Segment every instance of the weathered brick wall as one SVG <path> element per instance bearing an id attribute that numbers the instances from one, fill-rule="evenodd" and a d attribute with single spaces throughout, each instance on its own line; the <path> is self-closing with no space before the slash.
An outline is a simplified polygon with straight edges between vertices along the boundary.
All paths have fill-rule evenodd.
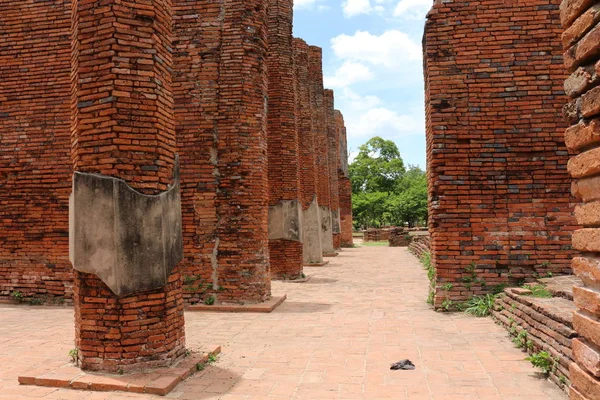
<path id="1" fill-rule="evenodd" d="M 68 258 L 68 197 L 70 192 L 71 174 L 69 120 L 71 39 L 70 41 L 70 1 L 55 0 L 41 3 L 32 1 L 4 2 L 0 4 L 0 128 L 0 298 L 19 291 L 25 297 L 47 297 L 50 301 L 72 296 L 72 270 Z"/>
<path id="2" fill-rule="evenodd" d="M 93 2 L 74 0 L 72 7 L 73 42 L 72 53 L 72 90 L 71 107 L 72 157 L 74 170 L 122 178 L 139 191 L 150 195 L 165 191 L 172 181 L 175 161 L 175 139 L 171 77 L 172 13 L 170 0 L 132 1 L 125 4 L 115 0 L 106 1 L 100 9 Z M 149 367 L 168 365 L 185 355 L 185 342 L 183 302 L 179 269 L 175 267 L 165 287 L 143 293 L 117 297 L 96 275 L 76 271 L 74 296 L 76 337 L 75 341 L 82 369 L 114 372 Z M 105 26 L 101 22 L 112 17 L 116 23 Z"/>
<path id="3" fill-rule="evenodd" d="M 566 169 L 568 154 L 562 139 L 565 124 L 560 111 L 565 100 L 562 85 L 564 78 L 560 45 L 559 0 L 542 0 L 510 3 L 487 0 L 467 2 L 436 2 L 428 16 L 424 35 L 426 102 L 427 151 L 433 263 L 436 267 L 438 287 L 450 282 L 454 287 L 447 294 L 451 300 L 465 300 L 473 294 L 483 293 L 495 285 L 518 282 L 548 273 L 569 273 L 570 239 L 575 223 L 571 215 L 568 175 Z M 437 293 L 436 306 L 445 300 L 446 293 Z"/>
<path id="4" fill-rule="evenodd" d="M 600 228 L 600 138 L 600 74 L 600 2 L 593 0 L 564 0 L 561 5 L 561 21 L 565 29 L 562 38 L 564 49 L 564 64 L 570 76 L 566 79 L 565 90 L 570 100 L 564 111 L 571 126 L 566 131 L 564 138 L 569 149 L 576 153 L 569 161 L 568 169 L 573 179 L 572 192 L 581 203 L 575 207 L 576 221 L 584 227 L 573 233 L 573 247 L 583 252 L 582 256 L 573 258 L 573 271 L 583 280 L 583 286 L 574 286 L 573 291 L 575 304 L 580 309 L 573 314 L 573 327 L 581 337 L 573 340 L 572 351 L 575 362 L 570 366 L 571 390 L 571 400 L 590 400 L 600 398 L 600 321 L 600 315 Z"/>
<path id="5" fill-rule="evenodd" d="M 337 250 L 341 248 L 339 216 L 339 192 L 337 166 L 340 155 L 339 146 L 339 138 L 340 132 L 336 123 L 334 94 L 333 90 L 324 89 L 324 97 L 326 117 L 327 139 L 328 162 L 329 180 L 330 206 L 332 222 L 332 234 L 333 248 Z"/>
<path id="6" fill-rule="evenodd" d="M 353 247 L 352 203 L 352 195 L 351 182 L 349 177 L 348 164 L 347 135 L 343 115 L 339 110 L 335 110 L 335 123 L 338 130 L 339 142 L 339 155 L 337 159 L 338 193 L 339 211 L 340 237 L 340 247 Z"/>
<path id="7" fill-rule="evenodd" d="M 267 92 L 267 44 L 266 40 L 267 0 L 250 1 L 228 0 L 221 2 L 175 0 L 175 54 L 174 91 L 178 141 L 182 162 L 182 209 L 184 228 L 185 263 L 183 268 L 185 295 L 189 302 L 201 301 L 208 296 L 214 296 L 220 302 L 260 302 L 270 298 L 270 281 L 267 228 L 267 203 L 268 199 L 267 168 L 266 104 Z"/>
<path id="8" fill-rule="evenodd" d="M 268 98 L 268 165 L 269 187 L 269 206 L 276 216 L 276 209 L 283 207 L 283 202 L 292 202 L 299 206 L 300 196 L 299 155 L 299 146 L 296 116 L 296 90 L 292 40 L 293 0 L 268 0 L 268 37 L 269 53 L 267 61 L 269 83 Z M 273 278 L 293 279 L 301 276 L 303 269 L 303 246 L 300 235 L 296 241 L 275 236 L 270 232 L 269 248 L 271 272 Z M 293 215 L 283 215 L 284 221 L 271 218 L 272 223 L 282 223 L 286 226 L 294 226 L 294 230 L 300 230 L 299 212 Z"/>

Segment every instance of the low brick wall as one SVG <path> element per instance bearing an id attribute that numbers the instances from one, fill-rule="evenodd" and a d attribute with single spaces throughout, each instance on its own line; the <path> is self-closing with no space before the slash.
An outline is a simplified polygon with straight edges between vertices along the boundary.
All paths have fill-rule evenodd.
<path id="1" fill-rule="evenodd" d="M 420 259 L 423 255 L 423 254 L 430 251 L 430 236 L 428 233 L 426 234 L 415 235 L 409 246 L 409 250 Z"/>
<path id="2" fill-rule="evenodd" d="M 524 289 L 516 288 L 507 288 L 496 300 L 496 308 L 493 312 L 493 319 L 500 325 L 506 328 L 513 337 L 514 344 L 521 346 L 524 352 L 531 354 L 546 350 L 556 361 L 555 367 L 549 376 L 551 380 L 568 393 L 570 382 L 569 366 L 573 361 L 571 346 L 572 340 L 578 336 L 573 327 L 573 312 L 577 309 L 572 300 L 560 297 L 546 298 L 539 298 L 524 294 Z"/>

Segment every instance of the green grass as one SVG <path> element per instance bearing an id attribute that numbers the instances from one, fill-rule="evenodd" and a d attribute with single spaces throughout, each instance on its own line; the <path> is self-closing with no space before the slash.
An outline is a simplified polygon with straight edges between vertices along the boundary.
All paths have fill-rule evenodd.
<path id="1" fill-rule="evenodd" d="M 543 285 L 537 284 L 539 285 L 524 285 L 523 288 L 531 290 L 532 294 L 530 295 L 534 297 L 545 298 L 549 298 L 553 297 L 552 293 Z"/>
<path id="2" fill-rule="evenodd" d="M 378 241 L 376 242 L 363 242 L 362 245 L 363 246 L 382 247 L 386 246 L 385 247 L 389 246 L 389 242 L 387 241 Z"/>
<path id="3" fill-rule="evenodd" d="M 477 317 L 484 317 L 490 315 L 494 307 L 495 300 L 495 296 L 491 294 L 486 295 L 481 297 L 473 297 L 465 303 L 465 312 L 473 315 Z"/>

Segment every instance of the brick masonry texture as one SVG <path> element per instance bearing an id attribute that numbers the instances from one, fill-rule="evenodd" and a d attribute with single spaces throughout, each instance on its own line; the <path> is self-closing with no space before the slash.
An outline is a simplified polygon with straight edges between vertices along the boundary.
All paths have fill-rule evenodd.
<path id="1" fill-rule="evenodd" d="M 176 0 L 175 5 L 175 93 L 177 133 L 182 160 L 182 211 L 184 223 L 184 242 L 185 264 L 183 268 L 186 298 L 188 302 L 198 302 L 209 296 L 215 296 L 218 302 L 261 302 L 270 298 L 270 279 L 267 228 L 267 203 L 268 199 L 267 172 L 266 100 L 267 94 L 267 44 L 266 40 L 267 1 L 225 1 L 221 3 Z"/>
<path id="2" fill-rule="evenodd" d="M 297 127 L 296 80 L 292 40 L 293 0 L 268 0 L 268 42 L 269 50 L 267 62 L 269 83 L 268 88 L 268 122 L 267 126 L 268 148 L 269 206 L 278 206 L 284 200 L 300 201 L 299 150 L 298 131 Z M 271 274 L 272 278 L 296 278 L 301 276 L 303 269 L 303 245 L 301 241 L 278 239 L 270 239 L 269 244 Z"/>
<path id="3" fill-rule="evenodd" d="M 68 198 L 71 188 L 70 131 L 70 69 L 71 51 L 70 28 L 70 1 L 55 0 L 37 4 L 30 1 L 4 2 L 0 5 L 0 148 L 0 296 L 8 296 L 14 292 L 20 292 L 25 297 L 47 297 L 50 302 L 72 297 L 73 288 L 71 266 L 68 260 Z"/>
<path id="4" fill-rule="evenodd" d="M 313 115 L 313 127 L 315 134 L 316 164 L 317 166 L 317 193 L 319 205 L 323 207 L 330 207 L 330 192 L 328 154 L 328 141 L 326 119 L 326 111 L 324 97 L 322 62 L 322 49 L 316 46 L 309 46 L 309 74 L 311 105 L 311 111 Z"/>
<path id="5" fill-rule="evenodd" d="M 93 0 L 74 0 L 72 4 L 73 42 L 71 64 L 72 97 L 71 102 L 72 159 L 75 171 L 90 172 L 122 178 L 139 191 L 154 194 L 165 190 L 172 179 L 175 157 L 175 139 L 171 77 L 172 8 L 169 0 L 133 1 L 123 4 L 119 1 L 105 1 L 100 8 Z M 74 290 L 76 345 L 82 369 L 114 372 L 169 365 L 185 355 L 185 341 L 183 303 L 179 268 L 174 269 L 165 288 L 117 298 L 99 278 L 91 274 L 76 272 Z"/>
<path id="6" fill-rule="evenodd" d="M 332 223 L 333 245 L 334 249 L 340 249 L 340 238 L 339 219 L 337 216 L 339 212 L 339 197 L 338 174 L 337 172 L 340 155 L 339 146 L 339 140 L 340 130 L 337 124 L 336 119 L 334 105 L 334 90 L 324 89 L 324 98 L 326 117 L 328 160 L 329 179 L 330 207 L 332 214 Z"/>
<path id="7" fill-rule="evenodd" d="M 569 192 L 570 181 L 566 168 L 568 153 L 563 141 L 565 124 L 560 111 L 565 100 L 562 84 L 565 78 L 560 42 L 559 1 L 502 2 L 488 0 L 466 2 L 436 1 L 427 18 L 424 40 L 427 148 L 432 259 L 436 269 L 437 290 L 435 302 L 437 307 L 446 299 L 465 300 L 474 294 L 484 293 L 496 285 L 532 279 L 536 274 L 570 273 L 569 261 L 574 253 L 570 247 L 571 232 L 575 229 Z M 442 291 L 440 287 L 448 282 L 454 286 L 449 292 Z"/>
<path id="8" fill-rule="evenodd" d="M 315 144 L 316 138 L 315 131 L 313 127 L 313 115 L 311 107 L 309 76 L 308 45 L 304 40 L 295 37 L 293 41 L 294 61 L 296 70 L 297 118 L 297 123 L 299 147 L 299 169 L 301 202 L 304 211 L 306 210 L 314 200 L 317 193 L 317 182 L 316 151 Z"/>
<path id="9" fill-rule="evenodd" d="M 600 317 L 600 267 L 599 261 L 600 245 L 598 223 L 600 219 L 598 174 L 600 162 L 598 132 L 598 119 L 600 115 L 600 94 L 598 90 L 600 57 L 599 22 L 600 1 L 580 0 L 564 0 L 560 7 L 560 16 L 564 29 L 563 38 L 565 68 L 569 74 L 565 82 L 565 90 L 569 97 L 569 101 L 565 108 L 565 114 L 571 125 L 565 132 L 565 142 L 574 155 L 569 159 L 568 170 L 573 178 L 572 191 L 580 203 L 574 208 L 577 221 L 584 228 L 573 232 L 573 247 L 584 252 L 581 256 L 573 258 L 573 271 L 582 279 L 584 285 L 574 287 L 573 296 L 578 309 L 573 315 L 573 326 L 580 336 L 573 344 L 572 348 L 574 361 L 570 367 L 571 389 L 571 399 L 583 399 L 590 400 L 600 398 L 600 325 L 598 321 Z"/>
<path id="10" fill-rule="evenodd" d="M 335 110 L 335 119 L 336 127 L 339 131 L 339 153 L 337 169 L 338 181 L 339 215 L 340 213 L 340 247 L 353 247 L 352 206 L 352 195 L 351 182 L 349 177 L 348 164 L 347 135 L 343 115 L 339 110 Z"/>

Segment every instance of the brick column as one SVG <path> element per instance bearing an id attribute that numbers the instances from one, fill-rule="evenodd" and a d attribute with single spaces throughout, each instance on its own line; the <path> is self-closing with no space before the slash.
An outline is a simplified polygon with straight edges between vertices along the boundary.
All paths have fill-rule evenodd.
<path id="1" fill-rule="evenodd" d="M 319 205 L 317 199 L 317 188 L 316 139 L 316 132 L 314 126 L 314 117 L 311 106 L 311 91 L 309 77 L 309 47 L 303 39 L 293 38 L 294 60 L 296 71 L 297 124 L 300 156 L 300 178 L 303 225 L 303 255 L 305 264 L 321 264 L 323 260 L 322 251 L 321 226 Z"/>
<path id="2" fill-rule="evenodd" d="M 101 8 L 95 1 L 74 0 L 72 4 L 73 39 L 72 56 L 72 123 L 71 130 L 73 167 L 75 171 L 70 213 L 71 259 L 76 270 L 74 295 L 76 339 L 82 369 L 113 372 L 168 365 L 185 355 L 184 321 L 180 271 L 175 265 L 181 256 L 178 180 L 174 181 L 176 144 L 173 126 L 173 104 L 171 90 L 171 4 L 169 0 L 119 2 L 112 0 L 104 1 Z"/>
<path id="3" fill-rule="evenodd" d="M 269 188 L 269 244 L 271 275 L 274 279 L 295 279 L 301 276 L 303 268 L 303 255 L 300 195 L 298 131 L 296 124 L 295 76 L 292 43 L 293 0 L 268 0 L 268 40 L 269 50 L 267 62 L 269 83 L 268 98 L 268 166 Z"/>
<path id="4" fill-rule="evenodd" d="M 218 288 L 226 283 L 219 279 L 217 249 L 218 239 L 216 231 L 219 220 L 216 207 L 217 189 L 220 177 L 217 162 L 218 130 L 219 80 L 222 27 L 224 19 L 223 4 L 204 0 L 174 0 L 174 54 L 173 92 L 175 107 L 175 126 L 181 163 L 182 213 L 184 249 L 185 258 L 182 265 L 184 278 L 184 299 L 188 303 L 204 302 L 212 296 L 219 300 L 221 293 Z"/>
<path id="5" fill-rule="evenodd" d="M 334 91 L 326 88 L 324 92 L 327 131 L 329 183 L 330 189 L 330 205 L 332 224 L 332 240 L 334 250 L 339 250 L 341 246 L 340 235 L 339 194 L 337 168 L 340 151 L 339 150 L 339 133 L 336 123 L 334 104 Z"/>
<path id="6" fill-rule="evenodd" d="M 338 179 L 339 213 L 340 227 L 341 233 L 340 235 L 341 247 L 353 247 L 352 205 L 352 191 L 348 168 L 348 161 L 347 138 L 346 129 L 342 113 L 338 110 L 335 110 L 336 127 L 339 131 L 339 153 L 337 169 Z"/>
<path id="7" fill-rule="evenodd" d="M 268 254 L 267 219 L 268 211 L 266 112 L 267 84 L 266 0 L 249 1 L 231 0 L 216 2 L 205 0 L 174 0 L 174 91 L 177 139 L 182 162 L 182 211 L 185 258 L 183 271 L 186 301 L 192 304 L 212 299 L 219 303 L 260 303 L 270 298 L 270 276 Z"/>
<path id="8" fill-rule="evenodd" d="M 561 6 L 561 21 L 566 30 L 563 34 L 562 41 L 565 49 L 564 60 L 567 71 L 571 74 L 567 79 L 564 86 L 570 101 L 565 108 L 565 114 L 571 125 L 566 131 L 565 140 L 567 147 L 575 154 L 569 160 L 568 169 L 573 179 L 572 192 L 581 203 L 575 207 L 575 215 L 578 223 L 585 227 L 573 232 L 573 247 L 584 254 L 573 259 L 572 266 L 574 271 L 583 281 L 584 285 L 573 287 L 575 304 L 580 308 L 573 314 L 573 326 L 580 336 L 572 341 L 573 358 L 577 361 L 571 364 L 570 377 L 572 384 L 570 392 L 572 400 L 591 400 L 600 398 L 600 228 L 600 145 L 600 87 L 597 86 L 600 81 L 600 27 L 600 1 L 582 1 L 564 0 Z"/>
<path id="9" fill-rule="evenodd" d="M 309 73 L 311 104 L 311 112 L 313 116 L 313 126 L 315 134 L 316 163 L 317 167 L 317 198 L 320 212 L 322 240 L 322 249 L 324 255 L 330 255 L 334 254 L 333 241 L 332 222 L 330 204 L 329 163 L 328 158 L 328 140 L 324 96 L 322 62 L 322 48 L 315 46 L 309 46 Z"/>
<path id="10" fill-rule="evenodd" d="M 218 177 L 216 207 L 218 218 L 215 247 L 216 263 L 214 270 L 219 280 L 221 288 L 218 299 L 227 302 L 261 302 L 270 298 L 270 276 L 268 254 L 268 188 L 267 135 L 266 131 L 267 115 L 267 44 L 266 40 L 267 0 L 224 0 L 220 61 L 217 129 L 218 141 L 215 157 Z"/>

